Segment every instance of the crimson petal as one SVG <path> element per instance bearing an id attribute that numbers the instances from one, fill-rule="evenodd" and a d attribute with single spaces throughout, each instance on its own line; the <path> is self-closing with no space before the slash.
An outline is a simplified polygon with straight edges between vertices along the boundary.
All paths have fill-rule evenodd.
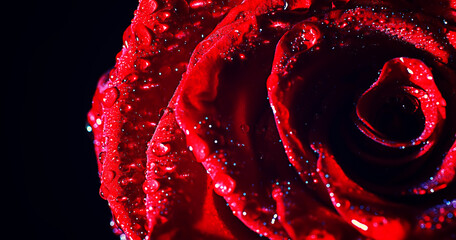
<path id="1" fill-rule="evenodd" d="M 325 184 L 334 206 L 342 217 L 364 235 L 376 239 L 403 239 L 410 234 L 411 224 L 408 218 L 411 214 L 412 210 L 405 206 L 386 201 L 364 189 L 347 177 L 335 160 L 333 156 L 323 149 L 318 149 L 320 157 L 318 161 L 318 166 L 320 177 Z"/>
<path id="2" fill-rule="evenodd" d="M 379 79 L 359 98 L 356 109 L 357 115 L 361 122 L 358 127 L 364 134 L 380 144 L 391 147 L 402 148 L 422 144 L 426 142 L 425 146 L 432 146 L 439 134 L 446 115 L 445 107 L 446 103 L 436 86 L 430 69 L 420 60 L 400 57 L 400 58 L 391 60 L 386 63 L 381 72 Z M 379 109 L 376 103 L 384 103 L 384 99 L 391 98 L 391 96 L 399 96 L 406 99 L 398 100 L 405 112 L 404 114 L 413 115 L 407 118 L 408 122 L 403 122 L 389 123 L 389 128 L 395 128 L 387 133 L 378 132 L 369 120 L 374 123 L 379 122 L 374 118 L 378 114 Z M 414 136 L 407 136 L 414 133 L 404 132 L 404 129 L 408 130 L 407 124 L 414 125 L 424 125 L 423 130 L 415 126 L 415 132 L 422 132 Z M 407 139 L 404 141 L 391 140 L 387 137 L 401 132 Z M 424 117 L 424 123 L 414 124 L 414 117 L 417 121 Z M 423 153 L 427 151 L 430 147 L 425 147 L 425 150 L 419 151 Z M 388 125 L 388 123 L 381 122 L 380 125 Z M 415 116 L 420 114 L 424 116 Z"/>
<path id="3" fill-rule="evenodd" d="M 148 161 L 146 179 L 143 187 L 146 194 L 146 210 L 149 223 L 148 227 L 153 239 L 201 239 L 224 239 L 253 238 L 246 227 L 237 225 L 230 217 L 231 212 L 226 209 L 224 202 L 214 198 L 213 193 L 212 181 L 201 164 L 196 161 L 192 153 L 188 150 L 184 134 L 177 124 L 173 110 L 168 107 L 159 123 L 152 139 L 148 145 L 147 157 Z M 174 106 L 172 101 L 169 106 Z"/>
<path id="4" fill-rule="evenodd" d="M 129 239 L 144 239 L 148 234 L 146 229 L 147 223 L 146 210 L 144 202 L 145 195 L 142 186 L 145 178 L 147 142 L 151 139 L 158 121 L 161 108 L 166 106 L 174 91 L 182 74 L 186 69 L 186 64 L 194 47 L 204 36 L 210 32 L 218 21 L 235 2 L 222 3 L 218 2 L 202 7 L 189 6 L 187 2 L 182 0 L 175 0 L 158 2 L 151 0 L 141 0 L 131 25 L 124 33 L 124 43 L 122 51 L 118 54 L 116 65 L 109 75 L 109 81 L 97 90 L 104 96 L 94 98 L 93 108 L 89 115 L 89 123 L 92 116 L 97 116 L 94 121 L 98 125 L 103 125 L 102 131 L 94 131 L 96 140 L 101 143 L 100 157 L 101 195 L 108 200 L 115 221 Z"/>
<path id="5" fill-rule="evenodd" d="M 277 219 L 275 202 L 271 194 L 276 175 L 274 172 L 260 171 L 268 165 L 264 162 L 271 158 L 261 154 L 262 146 L 257 144 L 255 135 L 262 134 L 258 122 L 266 116 L 272 117 L 271 113 L 267 111 L 266 90 L 259 87 L 265 85 L 273 55 L 274 43 L 283 31 L 282 26 L 287 26 L 291 24 L 271 24 L 262 28 L 260 18 L 275 9 L 283 9 L 284 3 L 280 1 L 247 1 L 233 9 L 226 18 L 235 20 L 221 23 L 211 35 L 196 48 L 182 81 L 180 90 L 176 93 L 177 98 L 176 111 L 177 120 L 187 136 L 188 142 L 198 161 L 202 163 L 213 180 L 216 193 L 224 197 L 234 214 L 252 230 L 271 239 L 281 239 L 289 237 Z M 275 33 L 267 37 L 261 34 L 259 29 L 265 30 L 272 26 Z M 293 172 L 281 158 L 274 160 L 285 165 L 284 171 Z M 273 155 L 273 151 L 263 150 Z"/>

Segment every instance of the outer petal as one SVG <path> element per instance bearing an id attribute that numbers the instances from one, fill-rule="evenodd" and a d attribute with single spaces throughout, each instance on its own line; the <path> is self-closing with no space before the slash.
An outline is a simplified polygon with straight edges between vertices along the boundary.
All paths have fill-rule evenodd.
<path id="1" fill-rule="evenodd" d="M 144 239 L 147 234 L 145 227 L 147 223 L 146 212 L 144 201 L 145 195 L 142 187 L 145 177 L 147 142 L 151 139 L 158 121 L 161 108 L 166 106 L 180 79 L 181 74 L 185 71 L 187 62 L 194 47 L 205 35 L 209 33 L 218 21 L 236 1 L 230 1 L 223 6 L 221 2 L 216 2 L 203 6 L 194 2 L 188 3 L 182 0 L 175 0 L 158 2 L 151 0 L 141 0 L 131 25 L 125 32 L 123 49 L 118 56 L 115 67 L 109 75 L 109 81 L 98 90 L 104 96 L 95 98 L 94 107 L 88 116 L 98 116 L 94 122 L 98 125 L 103 125 L 103 131 L 94 132 L 101 143 L 100 154 L 101 195 L 108 200 L 116 223 L 124 232 L 129 239 Z M 100 114 L 100 105 L 102 110 Z"/>
<path id="2" fill-rule="evenodd" d="M 256 236 L 233 217 L 222 199 L 214 198 L 212 183 L 203 166 L 195 160 L 192 153 L 188 150 L 184 135 L 177 124 L 173 110 L 168 107 L 159 123 L 152 139 L 148 145 L 148 161 L 146 179 L 144 190 L 146 194 L 146 209 L 149 222 L 149 229 L 152 233 L 152 239 L 240 239 L 252 239 Z"/>
<path id="3" fill-rule="evenodd" d="M 333 204 L 344 219 L 365 235 L 377 239 L 405 239 L 409 234 L 411 224 L 408 218 L 411 214 L 411 210 L 407 206 L 403 206 L 386 201 L 367 191 L 347 177 L 338 165 L 333 156 L 321 149 L 318 165 L 321 178 L 328 188 L 328 192 L 332 197 Z M 367 210 L 359 206 L 368 206 Z"/>
<path id="4" fill-rule="evenodd" d="M 110 73 L 106 73 L 101 76 L 98 82 L 96 91 L 93 98 L 91 111 L 88 113 L 87 120 L 90 127 L 89 131 L 92 131 L 94 136 L 94 142 L 93 140 L 96 155 L 98 160 L 97 162 L 99 175 L 101 178 L 102 168 L 103 166 L 100 160 L 104 158 L 100 153 L 102 152 L 103 132 L 103 126 L 102 117 L 103 113 L 102 106 L 103 93 L 106 89 L 106 83 L 108 82 L 109 74 Z"/>

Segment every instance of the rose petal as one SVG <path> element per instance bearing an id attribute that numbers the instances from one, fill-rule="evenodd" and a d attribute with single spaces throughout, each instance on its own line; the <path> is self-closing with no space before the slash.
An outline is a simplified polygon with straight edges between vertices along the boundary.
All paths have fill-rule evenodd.
<path id="1" fill-rule="evenodd" d="M 227 19 L 237 16 L 232 23 L 219 27 L 198 46 L 193 55 L 188 70 L 181 83 L 182 89 L 177 94 L 176 116 L 180 126 L 184 129 L 189 144 L 198 160 L 202 163 L 213 180 L 216 193 L 224 197 L 235 215 L 255 232 L 273 239 L 281 239 L 288 236 L 278 221 L 273 221 L 275 213 L 274 201 L 270 193 L 275 176 L 283 176 L 261 171 L 267 166 L 259 163 L 270 157 L 263 156 L 261 148 L 254 139 L 259 127 L 257 121 L 267 112 L 266 89 L 258 88 L 265 84 L 272 58 L 274 35 L 268 39 L 260 34 L 256 16 L 280 7 L 280 3 L 248 1 L 231 12 Z M 283 31 L 279 27 L 277 31 Z"/>
<path id="2" fill-rule="evenodd" d="M 327 188 L 332 201 L 336 209 L 342 217 L 364 235 L 376 239 L 404 239 L 409 233 L 411 224 L 408 218 L 411 214 L 411 210 L 404 206 L 385 201 L 373 194 L 365 190 L 357 184 L 348 178 L 338 165 L 333 156 L 324 149 L 318 149 L 320 156 L 318 163 L 318 167 L 320 176 Z"/>
<path id="3" fill-rule="evenodd" d="M 292 87 L 292 83 L 287 85 L 282 83 L 282 76 L 287 75 L 287 70 L 283 71 L 288 63 L 285 61 L 294 61 L 293 55 L 306 51 L 313 47 L 321 38 L 321 34 L 316 25 L 309 23 L 300 23 L 295 25 L 292 29 L 283 36 L 277 46 L 273 64 L 272 74 L 268 77 L 267 85 L 271 106 L 275 116 L 277 127 L 285 148 L 285 151 L 291 164 L 295 167 L 305 184 L 311 185 L 310 188 L 317 191 L 322 192 L 322 187 L 318 182 L 317 176 L 311 171 L 316 168 L 316 161 L 312 149 L 303 145 L 291 123 L 289 122 L 291 115 L 288 109 L 291 104 L 292 97 L 300 87 Z"/>
<path id="4" fill-rule="evenodd" d="M 401 148 L 423 144 L 426 146 L 420 151 L 420 155 L 426 153 L 434 144 L 436 138 L 438 137 L 446 115 L 445 107 L 446 103 L 435 84 L 433 76 L 430 70 L 421 60 L 402 57 L 401 58 L 393 59 L 385 63 L 378 80 L 359 98 L 356 109 L 358 118 L 361 120 L 362 124 L 358 124 L 358 128 L 367 136 L 380 144 L 391 147 Z M 382 104 L 384 100 L 379 99 L 387 98 L 394 94 L 416 99 L 416 103 L 411 103 L 416 106 L 415 112 L 422 112 L 424 119 L 423 128 L 420 135 L 404 141 L 390 140 L 388 134 L 378 133 L 373 133 L 377 130 L 371 124 L 367 118 L 372 118 L 369 114 L 378 111 L 373 102 L 376 100 Z M 414 125 L 410 118 L 407 124 Z M 404 128 L 407 126 L 400 126 Z"/>
<path id="5" fill-rule="evenodd" d="M 146 194 L 146 209 L 149 222 L 148 227 L 153 239 L 191 239 L 196 238 L 225 239 L 252 238 L 247 228 L 238 224 L 233 228 L 235 221 L 230 220 L 228 225 L 226 219 L 231 213 L 222 210 L 227 207 L 221 202 L 213 198 L 213 189 L 211 180 L 201 164 L 194 159 L 193 155 L 187 148 L 185 136 L 178 126 L 174 116 L 174 112 L 170 107 L 165 112 L 148 146 L 147 156 L 148 162 L 146 178 L 144 185 L 144 190 Z"/>
<path id="6" fill-rule="evenodd" d="M 410 192 L 421 195 L 432 193 L 444 189 L 455 180 L 456 170 L 456 141 L 450 149 L 446 154 L 440 166 L 438 171 L 431 177 L 426 181 L 422 183 L 417 186 L 411 188 Z"/>
<path id="7" fill-rule="evenodd" d="M 208 180 L 203 167 L 194 160 L 193 155 L 188 151 L 183 133 L 175 122 L 174 114 L 172 110 L 165 110 L 164 114 L 158 125 L 153 137 L 148 144 L 147 157 L 147 167 L 146 180 L 143 186 L 144 191 L 146 194 L 146 209 L 148 221 L 148 228 L 153 234 L 153 236 L 163 236 L 167 233 L 170 238 L 182 235 L 182 230 L 189 235 L 195 235 L 190 232 L 195 228 L 190 224 L 197 220 L 204 203 L 204 198 L 208 193 L 206 187 Z"/>
<path id="8" fill-rule="evenodd" d="M 97 86 L 97 88 L 92 101 L 92 108 L 89 112 L 87 116 L 87 120 L 90 127 L 90 131 L 93 132 L 94 138 L 94 142 L 93 140 L 96 155 L 98 160 L 97 162 L 99 175 L 103 172 L 101 159 L 105 158 L 100 155 L 102 151 L 103 133 L 103 125 L 102 118 L 103 112 L 102 108 L 102 104 L 103 93 L 107 86 L 106 86 L 109 76 L 109 71 L 100 77 Z"/>
<path id="9" fill-rule="evenodd" d="M 103 125 L 102 149 L 100 153 L 102 164 L 101 180 L 102 184 L 100 190 L 109 203 L 116 223 L 125 233 L 129 239 L 144 239 L 147 234 L 145 227 L 147 223 L 144 201 L 145 195 L 142 188 L 146 163 L 146 147 L 153 134 L 159 118 L 160 109 L 166 106 L 174 91 L 182 74 L 186 69 L 186 64 L 194 47 L 205 35 L 209 33 L 221 17 L 236 1 L 229 2 L 225 7 L 219 2 L 196 10 L 190 9 L 187 3 L 181 0 L 158 2 L 151 0 L 142 0 L 135 12 L 135 16 L 130 27 L 125 31 L 123 48 L 118 57 L 115 68 L 111 71 L 104 95 L 101 99 L 102 111 L 101 121 Z M 94 103 L 95 109 L 101 103 Z"/>
<path id="10" fill-rule="evenodd" d="M 291 239 L 351 239 L 360 238 L 359 234 L 352 228 L 337 214 L 331 209 L 317 201 L 312 193 L 304 191 L 305 187 L 295 181 L 288 182 L 278 183 L 274 186 L 273 197 L 277 203 L 277 217 L 284 227 L 289 235 Z"/>

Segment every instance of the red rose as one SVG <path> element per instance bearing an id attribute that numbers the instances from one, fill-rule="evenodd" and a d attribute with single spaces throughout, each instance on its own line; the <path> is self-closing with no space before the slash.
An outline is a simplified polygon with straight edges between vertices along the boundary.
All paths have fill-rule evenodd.
<path id="1" fill-rule="evenodd" d="M 456 124 L 456 69 L 454 58 L 456 43 L 454 2 L 441 0 L 431 6 L 427 1 L 356 1 L 256 0 L 217 2 L 203 0 L 158 2 L 142 0 L 124 37 L 124 45 L 113 70 L 100 80 L 88 118 L 93 130 L 101 182 L 100 193 L 108 202 L 113 214 L 113 228 L 130 239 L 253 239 L 261 237 L 274 239 L 456 239 Z"/>

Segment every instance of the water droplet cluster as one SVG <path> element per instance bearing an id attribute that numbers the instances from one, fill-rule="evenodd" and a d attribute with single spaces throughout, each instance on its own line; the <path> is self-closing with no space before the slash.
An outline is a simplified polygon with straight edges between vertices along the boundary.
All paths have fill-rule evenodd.
<path id="1" fill-rule="evenodd" d="M 175 0 L 157 2 L 153 0 L 141 0 L 131 24 L 124 33 L 122 50 L 117 56 L 116 65 L 109 74 L 101 79 L 88 118 L 95 137 L 96 152 L 100 155 L 99 162 L 99 169 L 101 182 L 100 195 L 110 203 L 115 223 L 121 228 L 129 239 L 145 239 L 147 223 L 144 188 L 150 191 L 157 187 L 153 180 L 145 184 L 146 156 L 147 144 L 152 137 L 159 119 L 159 109 L 167 104 L 184 71 L 192 50 L 211 30 L 225 12 L 229 10 L 234 2 L 223 5 L 219 3 L 207 2 L 203 5 L 195 2 L 190 4 L 185 1 Z M 171 151 L 167 145 L 158 143 L 155 154 L 165 155 Z M 167 171 L 172 170 L 172 165 L 163 169 Z"/>

